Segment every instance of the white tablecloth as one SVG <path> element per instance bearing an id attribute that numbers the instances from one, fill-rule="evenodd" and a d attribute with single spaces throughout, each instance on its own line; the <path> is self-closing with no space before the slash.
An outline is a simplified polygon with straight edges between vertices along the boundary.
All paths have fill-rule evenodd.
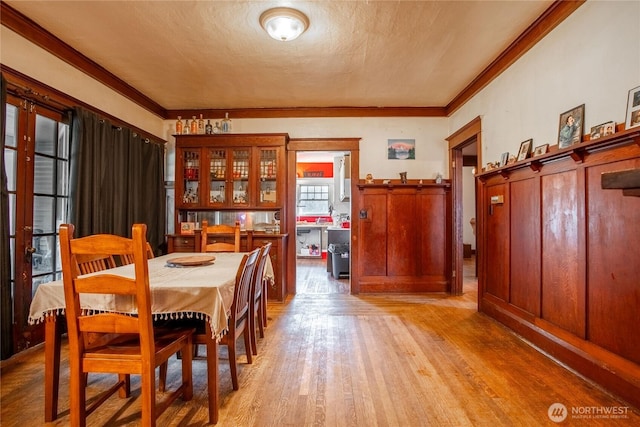
<path id="1" fill-rule="evenodd" d="M 228 313 L 232 303 L 236 274 L 244 253 L 217 253 L 213 254 L 193 253 L 173 253 L 149 260 L 149 279 L 152 301 L 152 312 L 156 320 L 166 319 L 195 318 L 208 321 L 215 336 L 219 336 L 226 330 Z M 46 316 L 65 314 L 65 306 L 63 282 L 61 280 L 42 284 L 38 287 L 30 307 L 29 323 L 34 324 L 44 321 Z M 95 294 L 81 296 L 81 309 L 99 312 L 105 311 L 135 314 L 137 310 L 132 297 L 118 297 Z M 217 258 L 213 264 L 187 267 L 169 267 L 166 262 L 177 257 L 213 255 Z M 109 270 L 111 273 L 133 278 L 134 272 L 133 264 Z M 269 277 L 274 277 L 271 262 L 268 258 L 264 274 Z"/>

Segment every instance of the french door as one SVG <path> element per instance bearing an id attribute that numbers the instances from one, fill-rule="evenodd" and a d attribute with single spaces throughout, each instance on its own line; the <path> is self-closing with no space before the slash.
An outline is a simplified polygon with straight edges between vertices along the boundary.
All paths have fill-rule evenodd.
<path id="1" fill-rule="evenodd" d="M 11 280 L 13 352 L 16 353 L 43 341 L 43 325 L 34 327 L 28 324 L 29 306 L 39 284 L 61 278 L 61 266 L 59 254 L 58 229 L 60 224 L 67 221 L 70 127 L 65 113 L 7 94 L 5 141 L 5 168 L 8 177 L 10 245 L 12 269 Z"/>

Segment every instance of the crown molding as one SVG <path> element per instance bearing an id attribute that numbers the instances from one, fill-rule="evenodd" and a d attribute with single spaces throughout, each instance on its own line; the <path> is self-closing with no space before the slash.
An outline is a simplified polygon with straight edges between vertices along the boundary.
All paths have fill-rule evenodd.
<path id="1" fill-rule="evenodd" d="M 446 115 L 450 116 L 497 77 L 534 46 L 585 2 L 587 0 L 557 0 L 535 21 L 513 42 L 486 68 L 463 90 L 446 106 Z"/>
<path id="2" fill-rule="evenodd" d="M 163 118 L 166 116 L 166 109 L 101 66 L 79 52 L 40 26 L 29 18 L 4 3 L 0 2 L 0 20 L 1 24 L 65 62 L 100 82 L 149 111 Z"/>

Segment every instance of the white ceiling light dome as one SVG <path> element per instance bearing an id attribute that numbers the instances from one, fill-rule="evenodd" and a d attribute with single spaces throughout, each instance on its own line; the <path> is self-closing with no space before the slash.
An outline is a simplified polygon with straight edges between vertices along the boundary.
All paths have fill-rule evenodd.
<path id="1" fill-rule="evenodd" d="M 302 34 L 309 26 L 309 19 L 305 14 L 295 9 L 284 7 L 280 7 L 270 9 L 262 13 L 260 17 L 260 23 L 264 30 L 273 38 L 280 41 L 292 41 Z"/>

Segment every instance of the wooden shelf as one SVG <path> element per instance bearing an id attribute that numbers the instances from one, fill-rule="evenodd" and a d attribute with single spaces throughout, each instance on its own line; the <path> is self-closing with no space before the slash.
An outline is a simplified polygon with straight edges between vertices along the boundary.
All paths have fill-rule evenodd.
<path id="1" fill-rule="evenodd" d="M 558 160 L 569 157 L 577 163 L 583 163 L 591 153 L 631 142 L 640 145 L 640 126 L 626 130 L 622 130 L 612 135 L 594 140 L 590 140 L 579 143 L 563 149 L 556 149 L 542 155 L 520 161 L 501 167 L 482 172 L 476 175 L 480 180 L 485 181 L 488 177 L 499 174 L 508 179 L 512 171 L 523 168 L 528 167 L 537 172 L 541 171 L 545 165 Z"/>

